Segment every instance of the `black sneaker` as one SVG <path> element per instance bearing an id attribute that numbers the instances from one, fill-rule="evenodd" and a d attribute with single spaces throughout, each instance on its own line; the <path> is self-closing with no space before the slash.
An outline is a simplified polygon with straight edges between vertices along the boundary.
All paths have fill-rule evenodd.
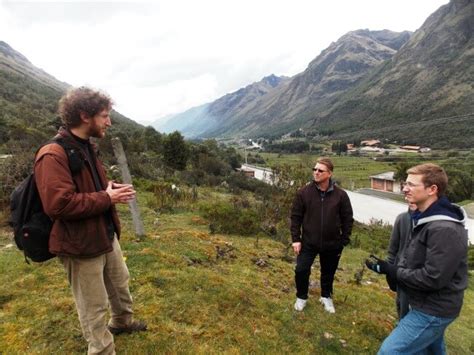
<path id="1" fill-rule="evenodd" d="M 141 331 L 146 331 L 147 329 L 147 325 L 144 321 L 134 320 L 133 322 L 128 325 L 124 327 L 117 328 L 109 326 L 108 327 L 109 331 L 114 335 L 118 335 L 124 333 L 131 333 Z"/>

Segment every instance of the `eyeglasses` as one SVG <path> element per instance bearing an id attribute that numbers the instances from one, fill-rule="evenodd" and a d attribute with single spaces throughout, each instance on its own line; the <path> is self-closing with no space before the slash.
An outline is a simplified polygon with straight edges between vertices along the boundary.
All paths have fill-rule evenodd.
<path id="1" fill-rule="evenodd" d="M 327 172 L 327 170 L 323 170 L 318 168 L 314 168 L 312 169 L 314 173 L 315 172 L 323 173 Z"/>
<path id="2" fill-rule="evenodd" d="M 411 182 L 402 182 L 401 184 L 403 188 L 408 187 L 406 188 L 412 189 L 418 186 L 423 186 L 425 185 L 421 183 L 419 184 L 415 184 Z"/>

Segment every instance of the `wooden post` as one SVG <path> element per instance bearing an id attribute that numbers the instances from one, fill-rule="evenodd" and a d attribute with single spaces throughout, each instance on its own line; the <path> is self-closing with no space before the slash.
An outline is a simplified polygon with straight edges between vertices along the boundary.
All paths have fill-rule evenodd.
<path id="1" fill-rule="evenodd" d="M 123 183 L 132 184 L 132 181 L 127 162 L 126 156 L 123 149 L 120 139 L 117 137 L 111 140 L 114 153 L 116 158 L 122 175 Z M 135 228 L 135 232 L 138 238 L 142 239 L 145 235 L 143 223 L 140 217 L 140 213 L 137 202 L 136 198 L 128 203 L 132 216 L 133 223 Z"/>

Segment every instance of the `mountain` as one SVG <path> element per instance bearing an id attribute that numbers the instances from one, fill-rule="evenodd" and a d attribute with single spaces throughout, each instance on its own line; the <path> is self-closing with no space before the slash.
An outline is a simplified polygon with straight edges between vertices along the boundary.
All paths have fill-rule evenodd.
<path id="1" fill-rule="evenodd" d="M 220 121 L 226 117 L 231 117 L 236 115 L 245 110 L 247 106 L 255 103 L 258 98 L 266 95 L 287 81 L 288 77 L 279 77 L 272 74 L 259 81 L 224 96 L 211 103 L 192 108 L 182 113 L 173 116 L 167 120 L 164 124 L 160 125 L 156 123 L 152 125 L 164 133 L 178 130 L 188 137 L 194 137 L 203 135 L 219 126 Z"/>
<path id="2" fill-rule="evenodd" d="M 285 80 L 268 92 L 246 101 L 241 105 L 233 107 L 216 104 L 226 97 L 200 107 L 196 116 L 188 121 L 179 116 L 187 126 L 185 131 L 205 137 L 276 137 L 300 129 L 310 136 L 322 136 L 346 141 L 373 138 L 385 139 L 406 144 L 427 145 L 433 147 L 474 147 L 474 48 L 472 36 L 474 32 L 474 0 L 452 0 L 426 19 L 424 23 L 415 33 L 403 32 L 358 30 L 348 33 L 332 44 L 310 63 L 305 71 Z M 211 110 L 215 104 L 221 110 Z"/>
<path id="3" fill-rule="evenodd" d="M 184 112 L 175 115 L 171 115 L 163 124 L 158 121 L 152 123 L 152 126 L 165 133 L 169 133 L 178 130 L 185 136 L 191 138 L 196 137 L 205 132 L 208 128 L 214 127 L 214 123 L 210 114 L 209 113 L 209 103 L 192 108 Z"/>
<path id="4" fill-rule="evenodd" d="M 398 33 L 386 30 L 380 31 L 359 30 L 348 33 L 332 44 L 310 63 L 305 71 L 293 77 L 275 90 L 261 98 L 226 120 L 222 120 L 220 127 L 211 132 L 211 135 L 227 135 L 231 134 L 250 135 L 261 135 L 274 131 L 286 133 L 293 127 L 298 127 L 308 111 L 313 110 L 329 100 L 338 96 L 342 93 L 355 86 L 374 68 L 393 56 L 399 47 L 408 40 L 410 33 L 406 32 Z"/>
<path id="5" fill-rule="evenodd" d="M 300 127 L 301 119 L 307 112 L 356 85 L 374 68 L 393 56 L 396 52 L 410 37 L 410 32 L 398 33 L 386 30 L 380 31 L 359 30 L 348 33 L 332 44 L 310 63 L 305 71 L 291 78 L 286 78 L 269 86 L 269 79 L 278 78 L 273 75 L 219 99 L 176 116 L 171 122 L 176 122 L 173 129 L 181 129 L 184 133 L 199 136 L 254 136 L 263 135 L 273 132 L 287 133 L 293 127 Z M 263 83 L 268 90 L 260 90 Z"/>
<path id="6" fill-rule="evenodd" d="M 474 147 L 474 39 L 474 2 L 469 0 L 453 0 L 448 4 L 443 6 L 429 17 L 422 26 L 396 54 L 373 72 L 357 87 L 347 92 L 335 102 L 328 106 L 312 111 L 313 120 L 309 126 L 319 131 L 333 133 L 334 137 L 346 138 L 353 137 L 358 138 L 369 137 L 386 138 L 403 142 L 429 145 L 435 147 Z"/>
<path id="7" fill-rule="evenodd" d="M 66 83 L 62 82 L 35 66 L 23 55 L 4 42 L 0 40 L 0 150 L 9 151 L 14 150 L 33 149 L 54 135 L 60 123 L 56 113 L 58 100 L 70 86 Z M 128 132 L 135 129 L 143 129 L 143 126 L 113 111 L 112 116 L 113 121 L 112 132 Z"/>

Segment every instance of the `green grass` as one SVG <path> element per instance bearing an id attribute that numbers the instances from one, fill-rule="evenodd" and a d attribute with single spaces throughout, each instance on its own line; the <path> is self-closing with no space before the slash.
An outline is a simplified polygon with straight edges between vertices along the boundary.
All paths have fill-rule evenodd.
<path id="1" fill-rule="evenodd" d="M 369 157 L 339 156 L 330 156 L 335 166 L 334 173 L 334 178 L 345 188 L 354 189 L 370 187 L 370 181 L 369 176 L 378 174 L 389 171 L 394 171 L 394 166 L 389 163 L 376 161 Z M 263 152 L 259 154 L 267 161 L 267 166 L 271 166 L 287 164 L 292 166 L 299 165 L 307 166 L 308 170 L 308 180 L 312 178 L 312 174 L 311 169 L 314 165 L 317 158 L 322 155 L 308 154 L 288 154 L 266 153 Z"/>
<path id="2" fill-rule="evenodd" d="M 143 319 L 150 325 L 147 332 L 116 337 L 117 352 L 127 354 L 184 353 L 212 354 L 219 353 L 286 353 L 305 354 L 374 353 L 396 323 L 394 294 L 388 290 L 384 278 L 364 270 L 361 284 L 357 284 L 354 275 L 363 269 L 362 262 L 370 252 L 360 249 L 348 248 L 344 251 L 336 278 L 334 300 L 337 314 L 326 314 L 319 303 L 319 270 L 316 262 L 312 277 L 315 286 L 310 289 L 310 300 L 304 312 L 298 314 L 292 309 L 294 300 L 293 264 L 285 260 L 284 245 L 267 238 L 260 238 L 257 246 L 253 237 L 209 235 L 207 222 L 194 211 L 158 215 L 149 208 L 141 207 L 148 236 L 140 242 L 132 235 L 130 218 L 125 208 L 120 208 L 125 231 L 121 243 L 131 275 L 130 287 L 134 300 L 134 308 L 137 318 Z M 40 264 L 26 265 L 20 252 L 13 247 L 6 247 L 11 237 L 5 229 L 0 232 L 0 350 L 6 354 L 77 354 L 86 352 L 86 344 L 82 337 L 73 301 L 64 272 L 57 259 Z M 465 296 L 465 303 L 461 316 L 448 330 L 446 338 L 449 352 L 454 355 L 472 352 L 472 337 L 474 321 L 474 291 L 472 284 Z M 264 266 L 257 266 L 257 260 L 264 260 Z M 360 227 L 359 234 L 365 231 Z"/>

